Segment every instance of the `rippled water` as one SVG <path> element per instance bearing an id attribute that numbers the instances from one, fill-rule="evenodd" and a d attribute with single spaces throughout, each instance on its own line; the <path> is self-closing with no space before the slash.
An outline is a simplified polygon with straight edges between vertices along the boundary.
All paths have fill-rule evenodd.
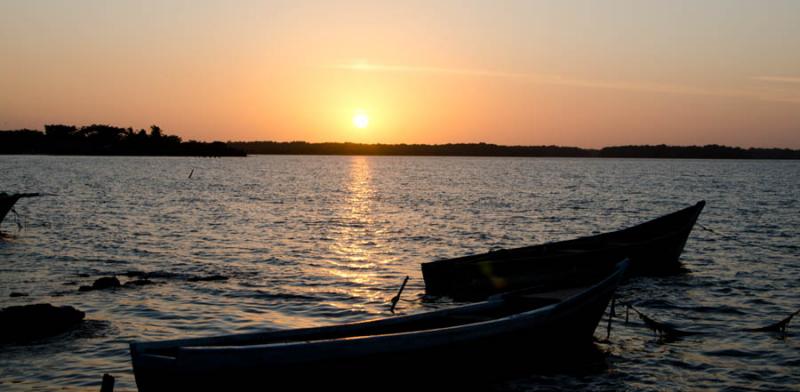
<path id="1" fill-rule="evenodd" d="M 76 307 L 86 312 L 88 321 L 71 333 L 29 344 L 0 346 L 0 390 L 99 388 L 100 375 L 107 372 L 117 376 L 117 390 L 135 389 L 127 346 L 128 342 L 326 324 L 388 316 L 387 302 L 407 274 L 412 278 L 398 310 L 405 314 L 444 304 L 421 301 L 423 286 L 418 263 L 502 247 L 513 247 L 618 229 L 706 199 L 709 203 L 698 222 L 737 241 L 695 228 L 682 258 L 689 272 L 670 278 L 637 278 L 621 289 L 620 299 L 634 301 L 647 315 L 707 334 L 662 342 L 633 318 L 629 326 L 615 320 L 610 343 L 598 344 L 606 359 L 601 365 L 533 375 L 494 384 L 496 390 L 590 389 L 595 390 L 800 389 L 800 334 L 791 326 L 787 336 L 739 331 L 777 321 L 800 307 L 800 241 L 800 162 L 687 160 L 258 156 L 235 159 L 1 156 L 0 191 L 49 192 L 59 196 L 25 199 L 16 205 L 25 229 L 18 231 L 12 215 L 1 225 L 8 237 L 0 241 L 0 306 L 45 302 Z M 126 271 L 158 272 L 156 285 L 80 293 L 77 287 L 116 273 L 124 283 Z M 190 282 L 188 277 L 227 275 L 226 281 Z M 28 293 L 28 297 L 8 297 L 11 292 Z"/>

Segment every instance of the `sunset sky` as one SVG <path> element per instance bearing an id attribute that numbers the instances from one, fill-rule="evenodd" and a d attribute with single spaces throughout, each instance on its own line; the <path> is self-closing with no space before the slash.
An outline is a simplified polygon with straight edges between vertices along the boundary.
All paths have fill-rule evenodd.
<path id="1" fill-rule="evenodd" d="M 800 148 L 800 1 L 641 1 L 318 1 L 163 1 L 1 0 L 0 5 L 0 129 L 40 128 L 49 123 L 85 124 L 98 123 L 145 128 L 153 123 L 188 140 L 287 140 L 401 143 L 483 142 L 528 145 L 551 144 L 591 147 L 625 144 L 721 144 L 745 146 Z"/>

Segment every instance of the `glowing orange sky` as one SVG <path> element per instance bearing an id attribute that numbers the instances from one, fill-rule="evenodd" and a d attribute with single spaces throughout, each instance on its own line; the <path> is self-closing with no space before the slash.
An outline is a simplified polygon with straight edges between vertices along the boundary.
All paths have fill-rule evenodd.
<path id="1" fill-rule="evenodd" d="M 487 142 L 505 144 L 552 144 L 591 147 L 624 144 L 717 144 L 800 148 L 800 1 L 606 1 L 602 2 L 484 1 L 335 2 L 279 1 L 63 1 L 41 2 L 5 0 L 0 7 L 0 129 L 40 128 L 47 123 L 91 124 L 101 123 L 142 128 L 155 124 L 186 139 L 343 141 L 397 143 Z M 351 119 L 360 109 L 369 115 L 369 127 L 360 130 Z"/>

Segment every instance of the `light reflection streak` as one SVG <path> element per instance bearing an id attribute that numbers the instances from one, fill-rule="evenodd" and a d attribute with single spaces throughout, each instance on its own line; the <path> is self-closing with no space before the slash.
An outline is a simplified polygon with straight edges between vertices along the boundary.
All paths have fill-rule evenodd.
<path id="1" fill-rule="evenodd" d="M 350 157 L 349 168 L 349 179 L 346 186 L 346 196 L 341 205 L 339 212 L 340 216 L 339 223 L 330 234 L 333 240 L 330 249 L 334 259 L 327 262 L 331 266 L 326 272 L 353 285 L 347 288 L 348 294 L 358 302 L 382 301 L 382 295 L 379 290 L 372 289 L 376 286 L 377 265 L 374 259 L 376 255 L 375 250 L 381 247 L 378 239 L 372 230 L 373 218 L 371 207 L 371 201 L 375 191 L 373 185 L 372 173 L 369 158 L 361 156 Z M 362 304 L 357 303 L 351 306 L 355 308 L 363 308 Z"/>

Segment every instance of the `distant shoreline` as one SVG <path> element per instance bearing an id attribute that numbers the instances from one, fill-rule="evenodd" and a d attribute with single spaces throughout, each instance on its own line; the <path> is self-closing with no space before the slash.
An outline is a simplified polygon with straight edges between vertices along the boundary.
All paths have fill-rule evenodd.
<path id="1" fill-rule="evenodd" d="M 300 141 L 286 142 L 265 141 L 213 142 L 182 141 L 179 137 L 166 134 L 156 125 L 151 126 L 150 131 L 96 124 L 79 127 L 68 125 L 45 125 L 44 132 L 30 129 L 0 131 L 0 155 L 19 154 L 64 156 L 71 155 L 94 156 L 164 156 L 241 157 L 250 154 L 267 155 L 343 155 L 386 156 L 453 156 L 476 157 L 548 157 L 571 158 L 647 158 L 670 159 L 732 159 L 755 160 L 800 160 L 800 150 L 780 148 L 746 148 L 717 145 L 692 146 L 640 145 L 612 146 L 594 149 L 566 146 L 545 145 L 533 146 L 509 146 L 485 143 L 407 144 L 319 143 L 312 143 Z"/>
<path id="2" fill-rule="evenodd" d="M 614 146 L 597 149 L 587 149 L 576 147 L 550 146 L 509 146 L 481 143 L 467 143 L 434 145 L 416 144 L 378 144 L 283 142 L 262 141 L 258 142 L 227 142 L 228 146 L 255 155 L 335 155 L 396 156 L 452 156 L 475 157 L 549 157 L 572 158 L 649 158 L 672 159 L 734 159 L 757 160 L 800 160 L 800 150 L 773 148 L 745 148 L 716 145 L 694 146 L 645 145 L 633 146 Z"/>

